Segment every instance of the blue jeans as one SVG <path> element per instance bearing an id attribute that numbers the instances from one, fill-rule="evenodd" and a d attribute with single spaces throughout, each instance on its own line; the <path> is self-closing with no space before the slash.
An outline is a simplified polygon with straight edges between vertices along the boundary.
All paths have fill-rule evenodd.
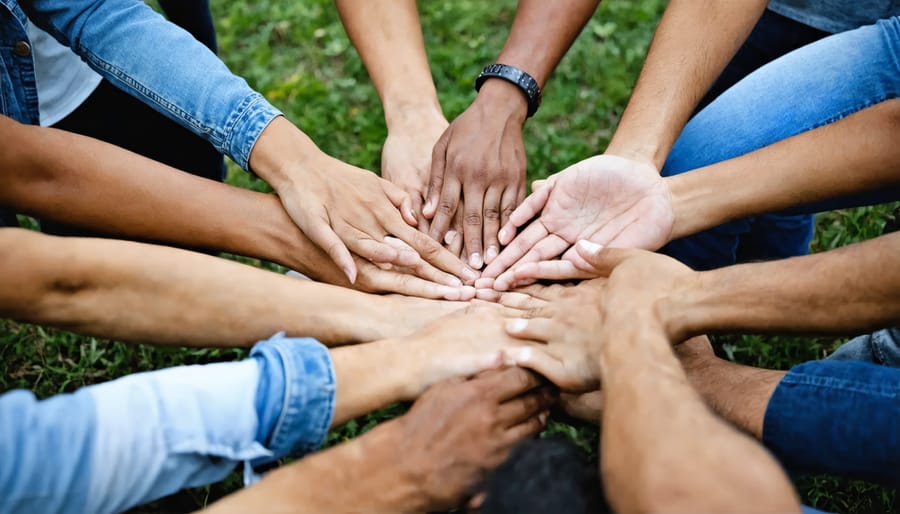
<path id="1" fill-rule="evenodd" d="M 798 472 L 825 473 L 868 480 L 891 485 L 900 485 L 900 373 L 900 369 L 868 363 L 831 360 L 806 362 L 792 368 L 777 386 L 767 406 L 763 428 L 763 442 L 788 469 Z"/>
<path id="2" fill-rule="evenodd" d="M 824 38 L 788 54 L 760 68 L 720 95 L 688 123 L 674 146 L 662 171 L 663 176 L 670 176 L 742 155 L 795 135 L 830 123 L 873 105 L 900 95 L 900 19 L 896 17 L 875 24 Z M 786 213 L 760 216 L 734 221 L 670 243 L 661 250 L 696 269 L 710 269 L 735 263 L 739 259 L 780 258 L 807 253 L 813 226 L 811 213 L 837 208 L 878 203 L 900 198 L 900 189 L 890 189 L 796 208 Z"/>
<path id="3" fill-rule="evenodd" d="M 853 339 L 841 346 L 827 358 L 831 360 L 867 362 L 892 367 L 900 368 L 900 328 L 891 328 L 860 336 Z"/>
<path id="4" fill-rule="evenodd" d="M 12 391 L 0 397 L 0 513 L 105 513 L 120 512 L 185 488 L 221 481 L 243 460 L 247 471 L 288 455 L 301 455 L 313 451 L 323 442 L 332 419 L 335 390 L 334 370 L 327 349 L 312 339 L 289 339 L 279 335 L 256 345 L 247 361 L 180 367 L 138 374 L 39 401 L 28 391 Z"/>

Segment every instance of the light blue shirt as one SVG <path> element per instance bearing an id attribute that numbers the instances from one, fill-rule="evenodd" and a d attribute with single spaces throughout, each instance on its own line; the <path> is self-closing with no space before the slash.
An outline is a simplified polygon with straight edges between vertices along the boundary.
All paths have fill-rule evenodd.
<path id="1" fill-rule="evenodd" d="M 30 20 L 74 51 L 92 68 L 107 80 L 208 141 L 242 167 L 248 170 L 250 153 L 262 130 L 280 113 L 242 79 L 232 74 L 214 54 L 185 31 L 170 23 L 140 0 L 0 0 L 0 85 L 0 113 L 27 124 L 39 125 L 39 108 L 34 65 L 26 28 Z"/>
<path id="2" fill-rule="evenodd" d="M 226 477 L 242 460 L 256 467 L 289 455 L 299 457 L 321 446 L 332 420 L 336 379 L 327 349 L 313 339 L 289 339 L 279 335 L 256 345 L 247 361 L 180 367 L 138 374 L 39 401 L 28 391 L 12 391 L 0 397 L 0 512 L 14 514 L 88 513 L 99 514 L 120 512 L 186 488 L 213 483 Z"/>

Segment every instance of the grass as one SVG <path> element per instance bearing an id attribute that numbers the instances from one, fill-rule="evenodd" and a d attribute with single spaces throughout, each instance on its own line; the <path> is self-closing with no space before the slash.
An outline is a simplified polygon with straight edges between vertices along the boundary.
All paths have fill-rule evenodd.
<path id="1" fill-rule="evenodd" d="M 212 5 L 217 25 L 222 56 L 232 69 L 269 98 L 328 153 L 361 167 L 378 170 L 381 146 L 386 134 L 381 107 L 361 62 L 346 37 L 330 1 L 214 0 Z M 542 177 L 580 159 L 603 150 L 628 97 L 658 16 L 666 3 L 662 0 L 608 1 L 601 6 L 547 86 L 542 110 L 525 126 L 530 178 Z M 0 391 L 27 387 L 43 397 L 136 372 L 177 365 L 242 358 L 244 351 L 159 348 L 106 341 L 0 320 Z M 479 70 L 497 55 L 515 11 L 515 0 L 421 2 L 425 38 L 445 115 L 451 120 L 473 100 L 472 80 Z M 843 341 L 832 338 L 767 337 L 743 335 L 718 340 L 718 351 L 739 362 L 782 370 L 804 360 L 821 358 Z M 890 512 L 900 508 L 894 490 L 826 477 L 813 477 L 797 480 L 807 504 L 835 512 Z M 891 208 L 884 206 L 831 212 L 819 217 L 814 250 L 821 251 L 877 236 Z M 142 510 L 178 512 L 194 509 L 238 487 L 240 481 L 234 475 L 220 485 L 183 492 Z M 398 415 L 403 408 L 395 405 L 346 424 L 331 434 L 330 444 L 352 438 L 382 420 Z M 549 431 L 566 434 L 587 449 L 596 448 L 596 430 L 554 422 Z M 265 191 L 268 186 L 230 166 L 229 183 Z"/>

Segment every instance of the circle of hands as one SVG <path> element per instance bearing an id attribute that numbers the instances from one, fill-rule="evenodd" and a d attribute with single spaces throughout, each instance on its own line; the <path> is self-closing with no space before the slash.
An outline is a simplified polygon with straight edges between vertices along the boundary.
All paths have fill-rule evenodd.
<path id="1" fill-rule="evenodd" d="M 516 442 L 545 428 L 551 406 L 559 405 L 567 414 L 598 422 L 603 400 L 600 392 L 602 362 L 610 342 L 634 339 L 621 336 L 638 330 L 655 330 L 673 343 L 683 343 L 692 334 L 680 333 L 662 315 L 661 304 L 678 296 L 680 288 L 697 280 L 698 273 L 666 256 L 651 252 L 665 245 L 673 235 L 674 214 L 668 185 L 653 165 L 612 155 L 598 154 L 533 184 L 533 194 L 525 196 L 525 159 L 520 126 L 504 126 L 496 130 L 481 130 L 488 121 L 472 108 L 451 124 L 442 117 L 389 134 L 382 151 L 382 177 L 336 161 L 321 167 L 302 193 L 281 196 L 288 212 L 306 236 L 334 261 L 338 278 L 331 281 L 369 292 L 396 293 L 389 296 L 400 323 L 413 334 L 405 339 L 411 352 L 428 356 L 422 389 L 410 392 L 411 397 L 422 396 L 400 425 L 422 434 L 422 426 L 456 415 L 457 423 L 434 426 L 434 431 L 451 430 L 441 437 L 428 437 L 429 441 L 446 440 L 455 452 L 464 438 L 473 454 L 453 460 L 459 464 L 452 477 L 434 486 L 433 496 L 451 505 L 473 477 L 498 464 Z M 696 339 L 680 345 L 697 353 L 712 351 L 695 345 Z M 301 200 L 290 204 L 283 198 L 292 196 Z M 482 134 L 501 134 L 495 140 Z"/>

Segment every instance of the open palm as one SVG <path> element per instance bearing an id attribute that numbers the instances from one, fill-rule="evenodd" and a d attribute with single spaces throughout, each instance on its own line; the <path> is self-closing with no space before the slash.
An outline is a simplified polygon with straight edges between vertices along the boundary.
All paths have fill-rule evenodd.
<path id="1" fill-rule="evenodd" d="M 674 217 L 668 187 L 652 165 L 610 155 L 598 155 L 580 162 L 549 178 L 515 210 L 509 222 L 501 232 L 501 243 L 509 244 L 498 257 L 483 273 L 482 277 L 495 278 L 516 265 L 547 260 L 563 255 L 564 259 L 576 262 L 580 259 L 576 251 L 567 251 L 579 240 L 585 239 L 604 246 L 651 249 L 658 249 L 667 242 L 671 234 Z M 539 217 L 532 222 L 513 239 L 512 234 L 539 213 Z"/>

